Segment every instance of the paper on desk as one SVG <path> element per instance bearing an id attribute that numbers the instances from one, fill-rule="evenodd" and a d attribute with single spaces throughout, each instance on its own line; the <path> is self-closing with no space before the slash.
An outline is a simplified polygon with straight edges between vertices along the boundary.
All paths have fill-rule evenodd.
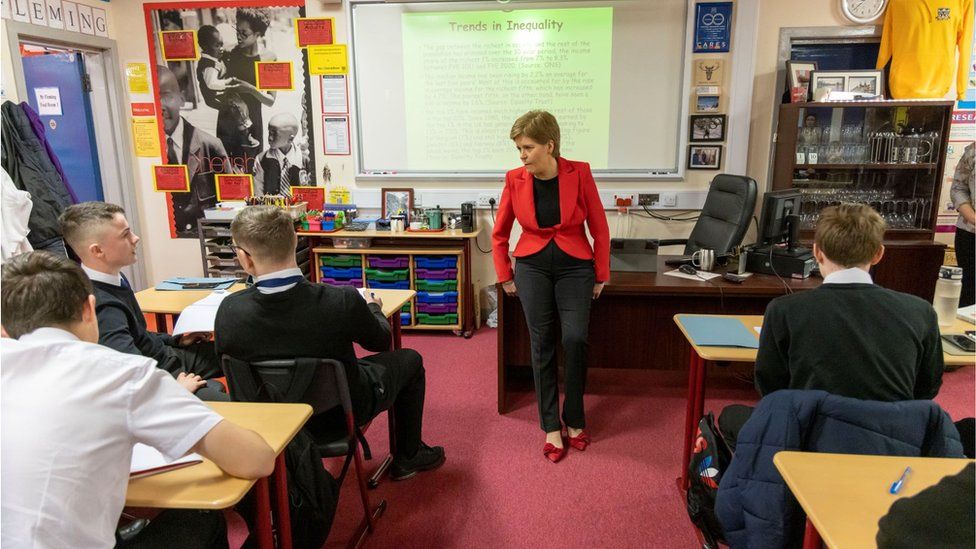
<path id="1" fill-rule="evenodd" d="M 195 453 L 190 453 L 183 457 L 173 461 L 169 461 L 157 450 L 150 446 L 139 443 L 136 443 L 133 448 L 132 456 L 130 464 L 130 478 L 138 478 L 200 463 L 203 461 L 201 456 Z"/>
<path id="2" fill-rule="evenodd" d="M 761 326 L 755 326 L 754 329 L 755 330 L 757 334 L 761 335 Z"/>
<path id="3" fill-rule="evenodd" d="M 696 281 L 702 281 L 714 279 L 722 275 L 719 274 L 705 271 L 700 271 L 695 275 L 691 275 L 683 273 L 676 269 L 674 270 L 665 272 L 662 274 Z"/>
<path id="4" fill-rule="evenodd" d="M 215 317 L 221 301 L 231 292 L 224 290 L 215 290 L 208 296 L 192 304 L 182 311 L 172 331 L 174 336 L 186 333 L 203 332 L 214 332 Z"/>
<path id="5" fill-rule="evenodd" d="M 680 320 L 692 342 L 699 346 L 740 347 L 758 349 L 758 338 L 737 318 L 708 316 L 694 316 L 682 315 Z"/>

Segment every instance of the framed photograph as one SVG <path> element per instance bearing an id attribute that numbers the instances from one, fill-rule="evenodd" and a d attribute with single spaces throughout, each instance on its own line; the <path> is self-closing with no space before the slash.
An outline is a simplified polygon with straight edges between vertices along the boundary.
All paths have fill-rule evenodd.
<path id="1" fill-rule="evenodd" d="M 810 76 L 810 90 L 812 94 L 823 88 L 833 92 L 846 92 L 857 95 L 870 96 L 883 96 L 884 74 L 883 70 L 830 71 L 813 70 Z"/>
<path id="2" fill-rule="evenodd" d="M 409 224 L 409 219 L 413 206 L 413 189 L 409 188 L 383 188 L 381 192 L 382 218 L 389 219 L 391 215 L 402 214 L 406 216 Z"/>
<path id="3" fill-rule="evenodd" d="M 696 95 L 695 108 L 695 112 L 702 113 L 714 113 L 719 111 L 720 95 Z"/>
<path id="4" fill-rule="evenodd" d="M 806 101 L 809 94 L 810 79 L 811 73 L 817 69 L 817 63 L 814 61 L 803 61 L 787 60 L 787 79 L 791 94 L 791 102 L 799 102 Z"/>
<path id="5" fill-rule="evenodd" d="M 715 170 L 719 169 L 721 164 L 722 149 L 722 145 L 689 145 L 687 169 Z"/>
<path id="6" fill-rule="evenodd" d="M 723 76 L 723 69 L 724 61 L 719 58 L 705 58 L 696 60 L 694 71 L 694 85 L 711 85 L 718 86 L 722 84 Z"/>
<path id="7" fill-rule="evenodd" d="M 690 115 L 690 141 L 696 142 L 703 141 L 707 142 L 712 141 L 724 141 L 726 121 L 726 115 Z"/>

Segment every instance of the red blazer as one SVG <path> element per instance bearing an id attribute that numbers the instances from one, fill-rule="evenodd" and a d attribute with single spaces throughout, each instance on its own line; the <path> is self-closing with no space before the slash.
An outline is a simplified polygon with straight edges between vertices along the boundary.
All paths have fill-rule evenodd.
<path id="1" fill-rule="evenodd" d="M 522 167 L 508 171 L 492 235 L 494 263 L 499 283 L 513 279 L 512 262 L 509 256 L 509 240 L 513 222 L 517 219 L 523 230 L 513 255 L 517 257 L 529 256 L 541 250 L 553 239 L 562 251 L 576 258 L 594 260 L 596 282 L 607 282 L 610 276 L 609 259 L 609 228 L 604 209 L 588 163 L 558 158 L 558 169 L 560 212 L 561 222 L 551 228 L 539 228 L 537 222 L 533 186 L 533 176 Z M 584 227 L 584 220 L 593 240 L 592 249 Z"/>

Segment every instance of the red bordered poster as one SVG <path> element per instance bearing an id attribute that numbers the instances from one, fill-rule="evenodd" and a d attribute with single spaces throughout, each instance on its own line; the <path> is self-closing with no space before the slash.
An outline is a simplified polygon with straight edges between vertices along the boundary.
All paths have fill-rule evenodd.
<path id="1" fill-rule="evenodd" d="M 154 103 L 146 102 L 131 103 L 131 112 L 133 117 L 151 116 L 155 116 L 155 108 Z"/>
<path id="2" fill-rule="evenodd" d="M 218 201 L 237 200 L 245 200 L 253 195 L 253 176 L 249 174 L 215 174 L 216 196 Z"/>
<path id="3" fill-rule="evenodd" d="M 153 180 L 154 190 L 158 192 L 189 192 L 189 186 L 188 167 L 184 164 L 176 165 L 153 165 Z"/>
<path id="4" fill-rule="evenodd" d="M 292 66 L 292 62 L 288 61 L 283 61 L 265 62 L 255 61 L 256 87 L 261 90 L 280 91 L 288 91 L 294 89 Z"/>
<path id="5" fill-rule="evenodd" d="M 297 47 L 302 48 L 312 45 L 323 45 L 332 44 L 334 39 L 334 18 L 298 18 L 294 19 L 296 42 Z"/>
<path id="6" fill-rule="evenodd" d="M 325 188 L 318 186 L 290 186 L 292 197 L 300 201 L 304 201 L 308 203 L 307 210 L 323 210 L 325 202 Z"/>
<path id="7" fill-rule="evenodd" d="M 160 41 L 163 58 L 168 61 L 189 60 L 196 60 L 200 57 L 197 47 L 196 31 L 190 30 L 179 30 L 175 31 L 160 31 Z"/>

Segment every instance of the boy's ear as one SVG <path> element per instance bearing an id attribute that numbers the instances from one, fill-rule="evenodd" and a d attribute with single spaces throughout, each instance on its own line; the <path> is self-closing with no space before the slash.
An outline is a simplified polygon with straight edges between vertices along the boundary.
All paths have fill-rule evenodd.
<path id="1" fill-rule="evenodd" d="M 882 243 L 871 260 L 870 265 L 877 265 L 882 259 L 884 255 L 885 251 L 885 247 Z"/>

